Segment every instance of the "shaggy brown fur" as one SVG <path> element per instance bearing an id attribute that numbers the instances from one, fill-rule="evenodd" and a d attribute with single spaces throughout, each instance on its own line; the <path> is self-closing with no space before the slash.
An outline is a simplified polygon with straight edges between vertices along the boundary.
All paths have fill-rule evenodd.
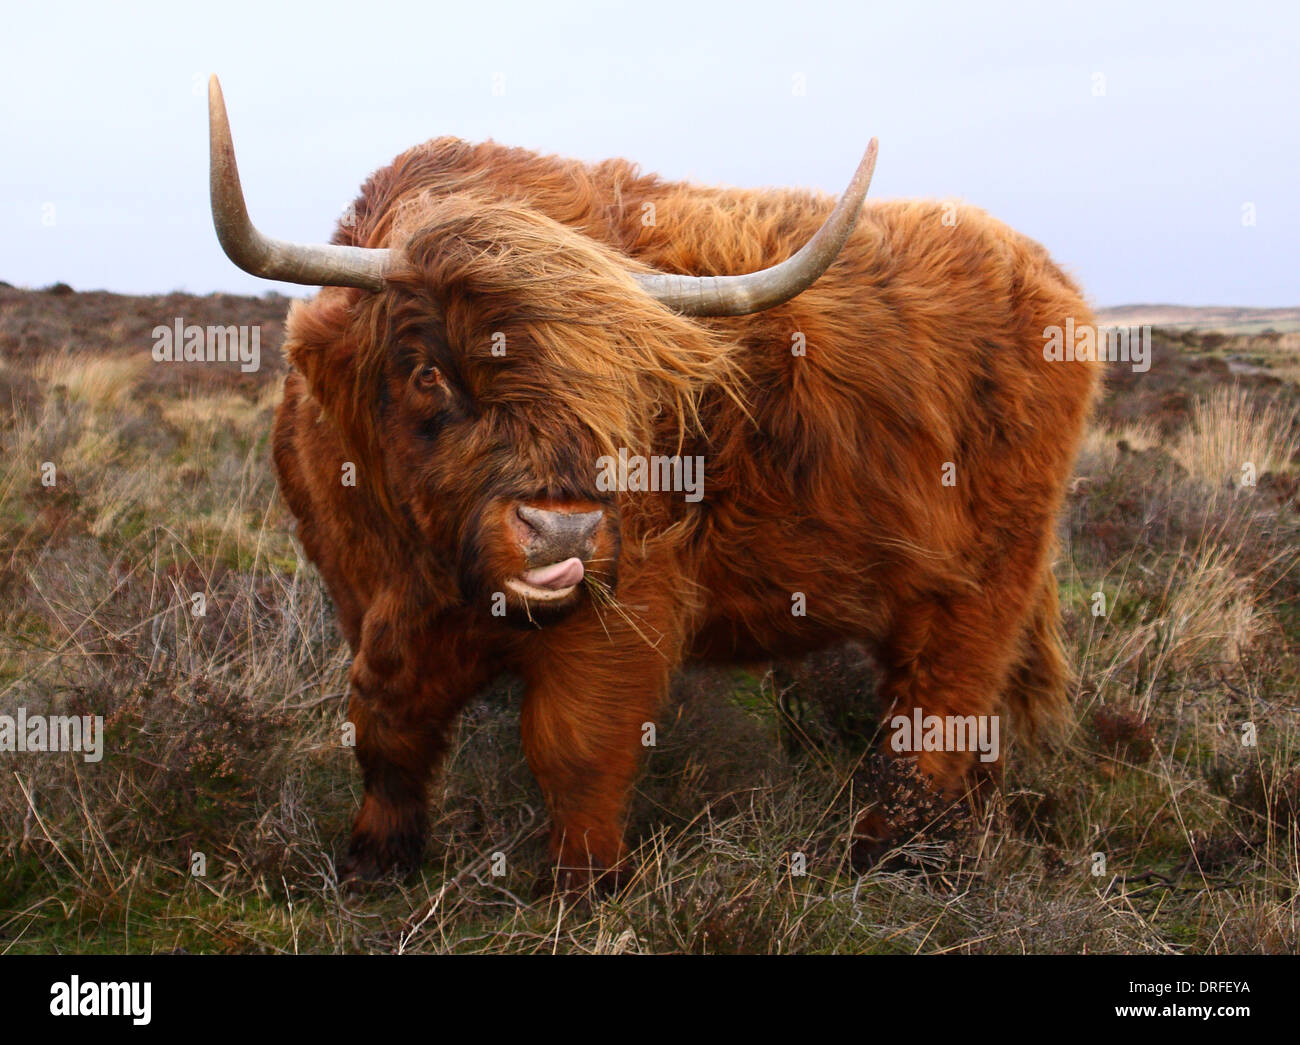
<path id="1" fill-rule="evenodd" d="M 843 639 L 861 639 L 877 650 L 894 714 L 993 715 L 1007 709 L 1034 724 L 1064 715 L 1066 674 L 1051 567 L 1056 516 L 1094 390 L 1096 363 L 1044 361 L 1044 328 L 1092 321 L 1078 290 L 1039 247 L 974 208 L 958 208 L 954 224 L 937 202 L 869 202 L 841 257 L 815 285 L 786 304 L 746 318 L 684 319 L 651 300 L 628 275 L 633 267 L 700 275 L 750 272 L 787 258 L 817 230 L 834 201 L 808 192 L 713 189 L 662 181 L 620 160 L 590 166 L 499 146 L 440 139 L 410 150 L 370 179 L 335 242 L 401 248 L 407 260 L 382 293 L 330 288 L 290 311 L 287 349 L 294 367 L 276 420 L 275 461 L 305 549 L 325 577 L 353 652 L 351 713 L 366 790 L 351 842 L 351 869 L 368 874 L 417 860 L 423 843 L 426 787 L 460 707 L 501 671 L 524 677 L 523 746 L 553 813 L 552 856 L 579 878 L 620 864 L 625 799 L 637 771 L 643 724 L 653 720 L 674 669 L 689 658 L 748 660 L 801 654 Z M 605 513 L 581 589 L 557 611 L 502 598 L 503 582 L 525 568 L 513 509 L 520 504 Z M 704 500 L 691 504 L 679 493 L 606 493 L 597 488 L 597 457 L 619 451 L 704 457 Z M 973 765 L 969 752 L 920 752 L 916 765 L 942 794 L 959 795 Z M 868 816 L 859 833 L 879 839 L 888 826 Z M 345 461 L 356 464 L 357 485 L 342 482 Z M 946 463 L 955 466 L 955 486 L 942 483 Z"/>

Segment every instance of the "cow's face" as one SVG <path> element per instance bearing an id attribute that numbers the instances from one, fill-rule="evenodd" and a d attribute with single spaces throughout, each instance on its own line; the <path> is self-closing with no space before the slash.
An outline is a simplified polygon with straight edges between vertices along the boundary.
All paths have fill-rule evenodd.
<path id="1" fill-rule="evenodd" d="M 496 331 L 495 340 L 461 329 L 444 314 L 426 314 L 424 321 L 400 331 L 388 350 L 374 429 L 394 503 L 455 577 L 461 599 L 512 623 L 553 621 L 582 603 L 594 585 L 609 593 L 616 587 L 620 540 L 619 514 L 613 491 L 597 490 L 598 439 L 565 405 L 557 384 L 581 376 L 547 373 L 523 332 Z"/>
<path id="2" fill-rule="evenodd" d="M 689 426 L 701 384 L 730 367 L 726 354 L 704 326 L 674 314 L 645 295 L 626 271 L 628 263 L 582 235 L 527 209 L 457 198 L 422 203 L 415 232 L 403 237 L 407 267 L 391 276 L 382 292 L 360 295 L 329 291 L 290 323 L 291 355 L 335 417 L 355 430 L 350 441 L 378 459 L 370 479 L 380 484 L 391 517 L 410 533 L 460 601 L 510 623 L 552 623 L 592 598 L 606 598 L 616 593 L 621 543 L 620 491 L 601 488 L 602 458 L 647 452 L 652 444 Z M 335 337 L 344 365 L 312 364 L 312 326 L 320 338 Z M 335 300 L 333 319 L 319 302 Z"/>

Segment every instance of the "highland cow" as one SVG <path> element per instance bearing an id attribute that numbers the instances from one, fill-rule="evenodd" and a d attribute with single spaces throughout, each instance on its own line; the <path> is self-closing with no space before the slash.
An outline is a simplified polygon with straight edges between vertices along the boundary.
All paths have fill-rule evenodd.
<path id="1" fill-rule="evenodd" d="M 624 859 L 623 819 L 647 724 L 655 719 L 675 668 L 690 661 L 763 662 L 857 639 L 876 653 L 890 716 L 1012 716 L 1028 728 L 1065 716 L 1067 678 L 1052 565 L 1056 519 L 1096 383 L 1097 363 L 1045 359 L 1044 329 L 1093 321 L 1078 289 L 1041 247 L 971 207 L 916 201 L 862 204 L 876 155 L 874 141 L 840 203 L 809 191 L 708 188 L 658 179 L 619 159 L 592 165 L 445 137 L 411 149 L 369 179 L 329 245 L 294 245 L 263 238 L 247 218 L 219 85 L 210 84 L 213 214 L 224 250 L 247 272 L 324 288 L 290 309 L 285 350 L 292 365 L 274 427 L 274 462 L 303 547 L 325 580 L 353 655 L 349 708 L 365 789 L 344 870 L 366 876 L 417 863 L 425 840 L 427 787 L 460 709 L 502 672 L 523 677 L 522 744 L 553 818 L 549 854 L 570 886 L 618 868 Z M 664 488 L 609 488 L 609 461 L 698 461 L 699 497 Z M 910 762 L 935 794 L 956 800 L 970 784 L 976 753 L 947 746 L 899 754 Z M 860 846 L 889 842 L 890 822 L 869 811 L 856 829 Z"/>

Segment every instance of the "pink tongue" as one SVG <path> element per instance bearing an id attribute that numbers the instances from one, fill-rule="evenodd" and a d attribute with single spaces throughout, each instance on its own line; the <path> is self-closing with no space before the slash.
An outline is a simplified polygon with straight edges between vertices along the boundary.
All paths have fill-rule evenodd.
<path id="1" fill-rule="evenodd" d="M 564 561 L 525 572 L 521 576 L 525 582 L 536 587 L 555 590 L 576 586 L 584 577 L 584 568 L 580 559 L 575 556 Z"/>

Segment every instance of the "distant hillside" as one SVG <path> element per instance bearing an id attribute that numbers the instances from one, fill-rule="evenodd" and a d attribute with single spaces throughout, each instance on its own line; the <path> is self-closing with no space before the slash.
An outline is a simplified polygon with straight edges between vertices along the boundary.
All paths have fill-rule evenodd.
<path id="1" fill-rule="evenodd" d="M 1099 309 L 1097 315 L 1101 323 L 1128 326 L 1150 325 L 1169 328 L 1251 334 L 1270 329 L 1280 332 L 1300 331 L 1300 307 L 1266 308 L 1245 308 L 1226 306 L 1197 307 L 1163 304 L 1135 304 Z"/>

